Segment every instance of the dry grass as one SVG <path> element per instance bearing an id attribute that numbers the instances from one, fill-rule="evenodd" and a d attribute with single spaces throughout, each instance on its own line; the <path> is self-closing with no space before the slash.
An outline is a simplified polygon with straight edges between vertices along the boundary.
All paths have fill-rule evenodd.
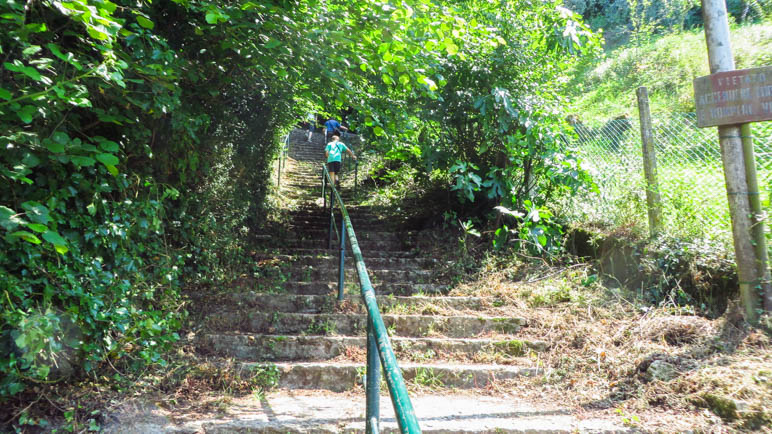
<path id="1" fill-rule="evenodd" d="M 719 432 L 758 430 L 772 433 L 772 339 L 764 333 L 745 324 L 736 307 L 731 306 L 723 317 L 713 320 L 697 316 L 680 314 L 683 310 L 670 306 L 652 307 L 636 302 L 633 295 L 604 285 L 594 277 L 591 265 L 551 268 L 543 264 L 537 268 L 542 277 L 518 273 L 523 262 L 507 267 L 488 260 L 476 277 L 455 288 L 451 295 L 491 297 L 506 302 L 500 309 L 509 310 L 511 315 L 524 316 L 529 322 L 518 338 L 545 340 L 551 349 L 544 353 L 530 353 L 530 364 L 541 369 L 541 375 L 517 383 L 501 384 L 494 387 L 538 399 L 554 399 L 588 411 L 610 412 L 627 424 L 645 429 L 672 432 L 689 429 Z M 651 378 L 651 365 L 672 367 L 674 379 Z"/>

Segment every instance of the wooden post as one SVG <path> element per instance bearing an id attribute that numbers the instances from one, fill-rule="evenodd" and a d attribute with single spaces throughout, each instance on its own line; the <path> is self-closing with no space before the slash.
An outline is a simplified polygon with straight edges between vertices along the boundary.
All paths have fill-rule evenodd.
<path id="1" fill-rule="evenodd" d="M 746 165 L 743 158 L 742 144 L 740 127 L 736 125 L 718 126 L 718 132 L 730 212 L 741 300 L 746 320 L 754 324 L 758 322 L 758 310 L 760 306 L 757 287 L 761 284 L 761 276 L 758 272 L 757 262 L 754 248 L 751 242 L 751 220 L 749 216 L 751 212 L 746 174 Z M 735 69 L 731 51 L 726 6 L 724 0 L 701 0 L 710 69 L 711 74 Z"/>
<path id="2" fill-rule="evenodd" d="M 642 86 L 637 89 L 638 109 L 639 113 L 642 145 L 643 165 L 646 184 L 646 194 L 650 236 L 653 237 L 662 230 L 662 210 L 661 199 L 658 187 L 656 158 L 655 147 L 652 130 L 652 126 L 647 88 Z"/>

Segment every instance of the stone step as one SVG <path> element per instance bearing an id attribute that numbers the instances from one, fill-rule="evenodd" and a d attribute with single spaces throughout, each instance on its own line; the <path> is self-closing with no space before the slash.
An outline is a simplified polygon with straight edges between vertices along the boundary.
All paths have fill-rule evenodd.
<path id="1" fill-rule="evenodd" d="M 274 390 L 259 396 L 251 395 L 233 398 L 231 407 L 226 413 L 214 412 L 191 418 L 187 408 L 169 408 L 167 417 L 155 406 L 144 407 L 135 405 L 121 410 L 121 414 L 106 418 L 110 422 L 104 429 L 105 434 L 186 433 L 217 434 L 244 434 L 248 433 L 287 434 L 313 433 L 318 434 L 365 434 L 365 393 L 360 389 L 352 397 L 352 392 L 308 391 L 300 394 L 296 391 Z M 594 415 L 592 409 L 575 410 L 554 405 L 536 405 L 520 400 L 516 395 L 504 394 L 486 395 L 466 392 L 427 391 L 410 393 L 410 397 L 422 434 L 476 433 L 533 434 L 541 433 L 558 434 L 593 433 L 598 434 L 620 434 L 642 432 L 637 428 L 627 427 L 616 417 L 609 418 L 600 411 Z M 382 391 L 379 402 L 380 432 L 384 434 L 400 434 L 389 392 Z"/>
<path id="2" fill-rule="evenodd" d="M 366 353 L 366 336 L 300 336 L 237 334 L 205 334 L 197 343 L 198 348 L 208 354 L 244 360 L 259 361 L 325 360 L 341 357 L 360 358 Z M 405 362 L 421 360 L 427 363 L 438 363 L 449 360 L 467 360 L 482 352 L 514 361 L 534 351 L 545 351 L 548 346 L 545 342 L 508 339 L 463 339 L 409 338 L 394 337 L 390 339 L 393 350 L 401 365 Z"/>
<path id="3" fill-rule="evenodd" d="M 329 218 L 329 201 L 327 210 L 320 203 L 319 205 L 315 204 L 306 208 L 299 208 L 294 210 L 289 213 L 289 216 L 294 219 L 299 218 Z M 352 208 L 347 207 L 346 208 L 350 218 L 365 221 L 389 220 L 390 218 L 385 217 L 377 213 L 367 210 Z M 335 211 L 335 215 L 339 220 L 340 216 L 340 211 L 336 206 Z"/>
<path id="4" fill-rule="evenodd" d="M 331 249 L 326 249 L 326 247 L 296 248 L 290 248 L 286 246 L 275 246 L 267 251 L 268 253 L 277 254 L 285 254 L 310 255 L 312 256 L 317 255 L 321 256 L 333 254 L 337 254 L 339 247 L 335 246 Z M 411 258 L 418 257 L 418 252 L 415 250 L 392 251 L 362 250 L 362 254 L 366 264 L 369 258 Z"/>
<path id="5" fill-rule="evenodd" d="M 106 434 L 185 433 L 218 434 L 244 434 L 248 433 L 287 434 L 313 433 L 318 434 L 365 434 L 365 393 L 359 389 L 352 397 L 352 392 L 308 391 L 301 393 L 297 391 L 275 390 L 259 396 L 251 395 L 232 398 L 231 408 L 225 413 L 220 411 L 191 418 L 187 408 L 169 408 L 167 417 L 155 406 L 144 407 L 135 405 L 121 410 L 121 414 L 105 418 L 112 422 L 103 428 Z M 409 396 L 423 434 L 477 433 L 534 434 L 540 433 L 559 434 L 592 433 L 599 434 L 620 434 L 642 432 L 637 428 L 627 427 L 616 417 L 609 418 L 600 411 L 596 414 L 590 409 L 575 410 L 554 405 L 535 405 L 521 400 L 515 395 L 508 394 L 484 395 L 469 392 L 426 391 L 420 392 L 410 392 Z M 389 392 L 382 391 L 379 402 L 380 432 L 384 434 L 400 434 Z"/>
<path id="6" fill-rule="evenodd" d="M 205 325 L 208 330 L 222 332 L 235 331 L 247 333 L 276 334 L 336 335 L 360 335 L 366 332 L 367 316 L 363 314 L 316 314 L 273 312 L 269 313 L 245 309 L 234 311 L 223 311 L 210 314 L 205 320 Z M 468 316 L 406 315 L 383 315 L 384 324 L 394 336 L 417 337 L 430 337 L 469 338 L 487 333 L 504 334 L 516 334 L 526 322 L 524 318 L 512 318 Z"/>
<path id="7" fill-rule="evenodd" d="M 325 212 L 320 206 L 318 209 L 310 212 L 301 211 L 297 211 L 289 214 L 290 222 L 297 224 L 300 222 L 318 222 L 323 227 L 329 223 L 329 209 Z M 355 230 L 362 229 L 358 225 L 365 224 L 374 225 L 366 230 L 380 230 L 380 224 L 388 224 L 394 220 L 375 215 L 354 212 L 349 214 L 349 217 L 355 225 Z M 335 216 L 337 223 L 341 220 L 339 211 L 336 207 Z"/>
<path id="8" fill-rule="evenodd" d="M 231 293 L 227 296 L 233 306 L 258 307 L 267 312 L 310 313 L 331 313 L 343 310 L 365 313 L 361 297 L 358 293 L 346 295 L 342 302 L 337 302 L 336 294 L 308 295 L 265 293 L 251 291 Z M 449 311 L 483 311 L 496 301 L 474 297 L 420 296 L 377 296 L 378 304 L 382 313 L 418 313 L 425 314 Z"/>
<path id="9" fill-rule="evenodd" d="M 339 274 L 337 267 L 315 267 L 309 266 L 284 268 L 280 266 L 261 267 L 261 275 L 268 278 L 312 282 L 320 282 L 337 281 Z M 368 275 L 373 284 L 394 282 L 401 283 L 438 283 L 441 276 L 436 276 L 432 270 L 412 269 L 374 269 L 368 268 Z M 356 269 L 349 267 L 344 267 L 344 282 L 358 282 L 358 275 Z"/>
<path id="10" fill-rule="evenodd" d="M 510 380 L 525 376 L 537 375 L 539 368 L 502 365 L 445 364 L 441 365 L 401 363 L 400 367 L 405 382 L 426 386 L 427 381 L 437 388 L 465 389 L 484 388 L 496 381 Z M 282 362 L 275 364 L 280 372 L 278 387 L 289 389 L 303 389 L 326 390 L 340 392 L 361 387 L 365 365 L 360 363 L 342 362 Z M 244 370 L 252 370 L 257 366 L 265 366 L 260 362 L 243 362 Z"/>
<path id="11" fill-rule="evenodd" d="M 268 284 L 260 284 L 254 289 L 259 292 L 280 293 L 286 293 L 298 295 L 326 295 L 334 293 L 337 294 L 338 287 L 337 280 L 326 282 L 304 282 L 298 281 L 276 282 Z M 430 294 L 442 294 L 447 293 L 450 289 L 449 285 L 439 284 L 425 284 L 390 282 L 382 282 L 373 285 L 376 294 L 381 295 L 408 296 Z M 360 290 L 358 280 L 349 279 L 344 282 L 345 294 L 358 295 Z"/>
<path id="12" fill-rule="evenodd" d="M 308 255 L 278 255 L 262 254 L 255 257 L 255 260 L 262 264 L 289 264 L 293 266 L 306 266 L 321 267 L 325 266 L 337 269 L 339 258 L 338 254 L 318 256 Z M 415 258 L 382 258 L 373 257 L 365 259 L 365 266 L 379 269 L 394 268 L 409 269 L 437 267 L 442 262 L 434 258 L 421 257 Z M 355 267 L 355 262 L 351 260 L 350 249 L 347 248 L 347 257 L 345 262 L 347 267 Z"/>
<path id="13" fill-rule="evenodd" d="M 416 233 L 407 231 L 402 233 L 394 231 L 389 231 L 367 230 L 360 231 L 354 228 L 357 240 L 360 244 L 364 241 L 377 241 L 396 242 L 400 241 L 411 242 L 415 242 L 417 237 Z M 273 233 L 274 236 L 283 240 L 326 240 L 328 237 L 328 223 L 323 226 L 308 226 L 294 230 L 288 230 L 282 231 L 278 230 Z M 332 238 L 336 238 L 334 230 Z M 337 223 L 340 229 L 340 219 Z"/>
<path id="14" fill-rule="evenodd" d="M 358 240 L 359 247 L 362 251 L 371 250 L 389 252 L 410 250 L 411 246 L 408 240 L 394 240 L 390 241 L 368 240 Z M 327 246 L 327 238 L 314 240 L 313 239 L 301 240 L 286 240 L 272 239 L 265 245 L 281 248 L 298 249 L 306 249 L 323 248 Z M 339 248 L 339 243 L 333 235 L 332 248 Z"/>

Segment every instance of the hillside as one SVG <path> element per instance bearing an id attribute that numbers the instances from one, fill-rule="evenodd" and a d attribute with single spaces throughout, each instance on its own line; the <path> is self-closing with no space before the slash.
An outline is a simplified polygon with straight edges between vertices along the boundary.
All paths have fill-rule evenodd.
<path id="1" fill-rule="evenodd" d="M 640 86 L 648 86 L 652 104 L 652 111 L 682 111 L 689 112 L 694 110 L 692 83 L 693 78 L 709 74 L 703 29 L 691 31 L 662 36 L 642 45 L 628 44 L 578 65 L 569 86 L 572 100 L 572 112 L 585 121 L 602 121 L 625 114 L 635 115 L 635 89 Z M 772 20 L 762 23 L 732 28 L 731 34 L 737 69 L 742 69 L 772 64 Z"/>

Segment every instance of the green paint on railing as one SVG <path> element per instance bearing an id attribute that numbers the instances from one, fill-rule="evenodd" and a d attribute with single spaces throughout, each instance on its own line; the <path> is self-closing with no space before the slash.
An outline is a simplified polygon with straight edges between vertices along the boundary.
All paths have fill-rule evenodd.
<path id="1" fill-rule="evenodd" d="M 401 432 L 413 434 L 421 431 L 400 370 L 389 339 L 386 328 L 379 310 L 375 293 L 368 275 L 363 257 L 349 216 L 342 199 L 332 183 L 326 167 L 323 167 L 323 175 L 330 186 L 333 195 L 340 208 L 345 231 L 348 236 L 353 256 L 356 261 L 356 267 L 362 295 L 368 315 L 368 321 L 377 345 L 378 352 L 386 379 L 387 384 L 399 427 Z M 368 367 L 368 371 L 372 371 L 372 367 Z"/>

